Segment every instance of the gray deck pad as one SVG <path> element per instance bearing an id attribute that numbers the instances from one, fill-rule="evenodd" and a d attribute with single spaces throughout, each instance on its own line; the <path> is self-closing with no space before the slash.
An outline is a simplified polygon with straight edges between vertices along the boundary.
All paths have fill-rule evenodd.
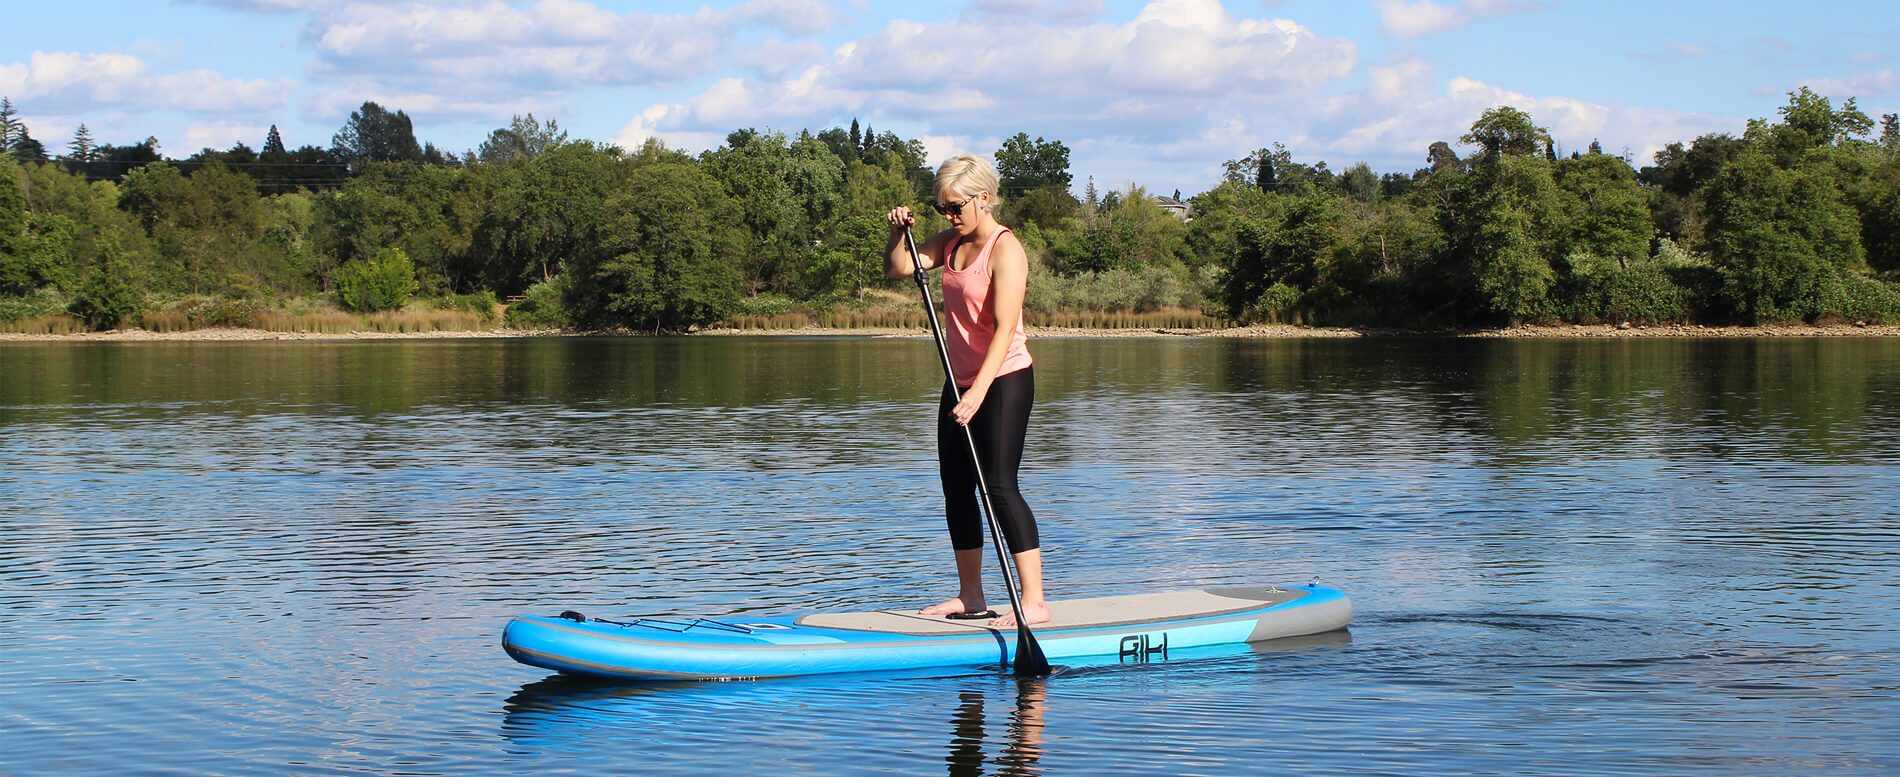
<path id="1" fill-rule="evenodd" d="M 1126 595 L 1050 602 L 1052 620 L 1032 627 L 1041 630 L 1092 627 L 1185 619 L 1253 609 L 1269 604 L 1277 604 L 1304 596 L 1303 590 L 1258 586 Z M 949 635 L 989 632 L 986 620 L 961 621 L 923 616 L 914 611 L 883 610 L 870 612 L 813 614 L 798 618 L 796 624 L 816 627 L 916 635 Z M 1007 612 L 1009 607 L 994 607 L 1000 613 Z"/>

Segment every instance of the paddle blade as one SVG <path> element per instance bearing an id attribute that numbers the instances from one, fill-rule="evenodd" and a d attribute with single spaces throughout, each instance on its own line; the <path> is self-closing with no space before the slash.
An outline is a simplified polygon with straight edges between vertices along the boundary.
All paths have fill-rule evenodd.
<path id="1" fill-rule="evenodd" d="M 1015 677 L 1045 677 L 1051 673 L 1051 667 L 1040 645 L 1028 628 L 1019 626 L 1016 652 L 1013 668 Z"/>

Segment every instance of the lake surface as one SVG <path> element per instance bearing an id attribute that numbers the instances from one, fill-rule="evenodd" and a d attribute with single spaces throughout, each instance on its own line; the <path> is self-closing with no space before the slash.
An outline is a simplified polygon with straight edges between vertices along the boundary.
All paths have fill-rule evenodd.
<path id="1" fill-rule="evenodd" d="M 953 592 L 931 437 L 939 368 L 926 339 L 636 338 L 252 343 L 0 344 L 0 774 L 425 774 L 551 771 L 659 774 L 1895 774 L 1900 756 L 1900 339 L 1551 341 L 1105 339 L 1036 341 L 1038 397 L 1021 484 L 1041 520 L 1052 598 L 1317 579 L 1346 589 L 1358 609 L 1351 632 L 1137 667 L 1086 668 L 1033 683 L 979 670 L 708 684 L 620 685 L 573 681 L 512 662 L 498 647 L 502 626 L 516 612 L 704 615 L 923 606 Z"/>

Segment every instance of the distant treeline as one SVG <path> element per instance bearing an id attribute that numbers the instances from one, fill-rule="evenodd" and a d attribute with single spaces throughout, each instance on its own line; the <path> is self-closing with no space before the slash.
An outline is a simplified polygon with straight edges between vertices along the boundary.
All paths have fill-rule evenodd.
<path id="1" fill-rule="evenodd" d="M 520 116 L 459 157 L 418 141 L 407 115 L 366 102 L 324 147 L 288 149 L 274 126 L 262 144 L 163 160 L 154 141 L 128 146 L 94 145 L 82 126 L 65 154 L 53 159 L 1 100 L 5 121 L 0 176 L 0 320 L 64 310 L 106 327 L 181 298 L 250 301 L 220 309 L 247 311 L 275 300 L 321 298 L 355 311 L 399 308 L 413 296 L 510 299 L 524 323 L 672 331 L 757 311 L 850 306 L 882 284 L 883 212 L 900 203 L 928 213 L 919 231 L 939 228 L 922 143 L 858 125 L 792 135 L 749 129 L 731 132 L 722 146 L 693 157 L 651 141 L 636 150 L 570 139 L 555 122 Z M 1099 193 L 1091 179 L 1076 198 L 1064 143 L 1017 134 L 995 153 L 1008 222 L 1042 268 L 1031 275 L 1030 306 L 1036 311 L 1202 309 L 1230 320 L 1431 327 L 1523 322 L 1900 320 L 1900 123 L 1890 114 L 1876 125 L 1849 100 L 1839 107 L 1804 88 L 1791 94 L 1777 121 L 1753 120 L 1740 137 L 1717 133 L 1667 147 L 1642 169 L 1596 148 L 1560 159 L 1550 134 L 1525 113 L 1505 106 L 1485 112 L 1458 141 L 1472 151 L 1461 159 L 1448 141 L 1433 143 L 1416 173 L 1378 175 L 1362 162 L 1338 172 L 1273 145 L 1226 163 L 1224 182 L 1185 201 L 1136 189 Z"/>

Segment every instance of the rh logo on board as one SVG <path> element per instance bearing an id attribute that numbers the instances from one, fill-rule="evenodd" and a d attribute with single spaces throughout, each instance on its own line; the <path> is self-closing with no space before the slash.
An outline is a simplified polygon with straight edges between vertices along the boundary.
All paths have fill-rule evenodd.
<path id="1" fill-rule="evenodd" d="M 1159 642 L 1154 641 L 1153 635 L 1144 634 L 1123 636 L 1120 640 L 1119 649 L 1119 660 L 1124 663 L 1128 662 L 1145 663 L 1153 660 L 1158 656 L 1160 660 L 1167 660 L 1168 641 L 1167 634 L 1164 632 L 1159 635 Z"/>

